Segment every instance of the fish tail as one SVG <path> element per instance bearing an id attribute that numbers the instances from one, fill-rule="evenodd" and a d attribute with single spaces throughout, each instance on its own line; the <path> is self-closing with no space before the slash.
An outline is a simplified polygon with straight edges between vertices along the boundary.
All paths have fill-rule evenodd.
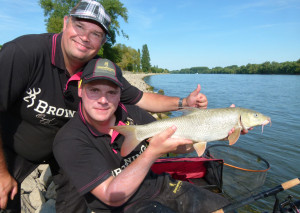
<path id="1" fill-rule="evenodd" d="M 136 127 L 134 126 L 113 126 L 115 127 L 110 127 L 121 134 L 125 136 L 125 139 L 122 145 L 121 150 L 121 156 L 126 156 L 133 151 L 135 147 L 139 144 L 139 142 L 136 136 Z"/>

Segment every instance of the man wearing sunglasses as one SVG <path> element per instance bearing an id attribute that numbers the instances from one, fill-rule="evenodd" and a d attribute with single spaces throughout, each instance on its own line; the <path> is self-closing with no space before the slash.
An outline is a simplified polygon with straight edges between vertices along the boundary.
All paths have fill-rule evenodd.
<path id="1" fill-rule="evenodd" d="M 121 71 L 115 64 L 106 59 L 92 59 L 83 70 L 78 89 L 78 95 L 81 99 L 78 111 L 74 117 L 59 130 L 54 140 L 53 149 L 54 155 L 62 169 L 86 201 L 91 210 L 96 213 L 107 212 L 144 213 L 175 213 L 211 212 L 224 206 L 229 202 L 221 196 L 190 183 L 175 180 L 165 173 L 158 175 L 151 171 L 151 166 L 158 158 L 167 153 L 186 153 L 194 150 L 188 147 L 192 145 L 193 141 L 181 138 L 170 138 L 176 131 L 176 126 L 171 126 L 166 130 L 152 137 L 148 145 L 146 141 L 142 141 L 132 152 L 125 156 L 121 156 L 121 148 L 124 141 L 124 136 L 111 129 L 112 126 L 135 125 L 147 124 L 155 120 L 150 114 L 134 105 L 125 105 L 120 102 L 121 92 L 123 88 Z"/>

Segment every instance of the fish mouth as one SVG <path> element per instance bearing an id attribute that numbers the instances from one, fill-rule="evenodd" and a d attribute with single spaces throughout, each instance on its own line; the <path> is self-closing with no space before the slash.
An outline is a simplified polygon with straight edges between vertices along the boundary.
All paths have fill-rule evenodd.
<path id="1" fill-rule="evenodd" d="M 262 122 L 262 132 L 263 134 L 263 130 L 264 126 L 270 123 L 270 127 L 272 123 L 271 124 L 271 119 L 270 118 Z"/>
<path id="2" fill-rule="evenodd" d="M 268 124 L 269 122 L 271 126 L 271 119 L 268 119 L 266 120 L 261 124 L 264 126 Z"/>

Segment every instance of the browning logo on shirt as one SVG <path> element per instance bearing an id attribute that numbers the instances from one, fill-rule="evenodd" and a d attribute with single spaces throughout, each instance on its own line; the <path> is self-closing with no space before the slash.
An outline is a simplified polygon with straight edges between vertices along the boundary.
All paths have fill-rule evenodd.
<path id="1" fill-rule="evenodd" d="M 41 90 L 39 87 L 37 90 L 34 88 L 33 89 L 29 88 L 29 90 L 25 92 L 29 95 L 25 97 L 24 96 L 24 100 L 25 102 L 29 102 L 29 104 L 27 106 L 27 108 L 31 107 L 34 103 L 34 99 L 35 100 L 37 95 L 40 94 Z"/>
<path id="2" fill-rule="evenodd" d="M 27 103 L 27 108 L 32 108 L 33 106 L 33 110 L 36 114 L 37 115 L 35 117 L 39 119 L 41 124 L 46 125 L 55 125 L 55 117 L 62 117 L 69 118 L 73 117 L 76 111 L 72 110 L 49 105 L 49 103 L 48 102 L 37 98 L 42 92 L 41 88 L 29 88 L 26 92 L 27 96 L 24 96 L 23 100 Z"/>
<path id="3" fill-rule="evenodd" d="M 125 169 L 127 167 L 138 157 L 145 151 L 146 147 L 145 145 L 141 145 L 140 148 L 140 150 L 138 154 L 132 155 L 128 157 L 123 159 L 124 160 L 124 164 L 119 168 L 112 170 L 112 175 L 115 176 L 116 176 L 121 173 L 121 171 Z"/>

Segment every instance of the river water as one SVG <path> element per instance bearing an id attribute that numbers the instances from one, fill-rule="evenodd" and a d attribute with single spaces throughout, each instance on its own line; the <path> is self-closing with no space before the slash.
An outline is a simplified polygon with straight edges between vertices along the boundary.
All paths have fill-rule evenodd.
<path id="1" fill-rule="evenodd" d="M 198 82 L 201 86 L 201 92 L 207 96 L 208 100 L 208 108 L 215 108 L 228 107 L 233 103 L 238 107 L 242 107 L 255 110 L 271 117 L 272 121 L 272 125 L 265 126 L 262 134 L 261 128 L 256 127 L 247 134 L 241 136 L 235 146 L 251 151 L 261 156 L 268 161 L 271 167 L 267 174 L 265 182 L 260 191 L 269 189 L 289 180 L 300 177 L 300 76 L 290 75 L 245 75 L 213 74 L 167 74 L 165 75 L 156 75 L 148 77 L 145 80 L 148 84 L 154 87 L 154 91 L 162 89 L 166 95 L 170 96 L 185 97 L 196 88 Z M 275 198 L 273 197 L 260 200 L 253 203 L 254 208 L 250 211 L 257 212 L 271 212 Z M 291 194 L 295 199 L 300 199 L 300 184 L 286 191 L 278 193 L 281 201 Z M 176 116 L 180 115 L 177 111 L 170 116 Z"/>

